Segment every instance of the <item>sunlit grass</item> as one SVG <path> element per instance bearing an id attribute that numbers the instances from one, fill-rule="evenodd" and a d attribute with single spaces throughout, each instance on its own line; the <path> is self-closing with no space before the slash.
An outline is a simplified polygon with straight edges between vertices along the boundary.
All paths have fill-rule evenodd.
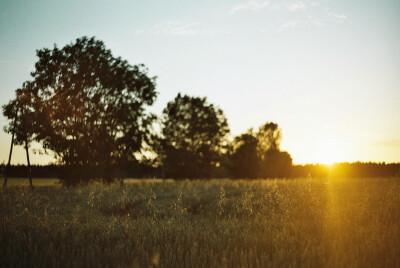
<path id="1" fill-rule="evenodd" d="M 123 186 L 108 186 L 94 185 L 79 189 L 72 189 L 50 186 L 36 186 L 32 191 L 26 186 L 13 186 L 0 190 L 0 266 L 114 266 L 211 267 L 274 267 L 304 266 L 311 267 L 346 267 L 350 266 L 367 267 L 400 267 L 400 195 L 400 179 L 316 179 L 233 181 L 227 180 L 191 181 L 133 180 Z"/>
<path id="2" fill-rule="evenodd" d="M 55 178 L 32 178 L 34 187 L 35 186 L 61 186 L 59 179 Z M 8 186 L 28 186 L 29 184 L 29 179 L 27 178 L 8 178 L 7 183 Z M 1 179 L 0 182 L 2 186 L 4 182 L 4 179 Z"/>

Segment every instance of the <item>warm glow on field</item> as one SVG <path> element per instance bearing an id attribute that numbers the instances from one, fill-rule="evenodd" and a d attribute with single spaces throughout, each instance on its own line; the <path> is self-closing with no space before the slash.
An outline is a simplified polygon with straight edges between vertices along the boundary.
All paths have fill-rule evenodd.
<path id="1" fill-rule="evenodd" d="M 80 188 L 57 187 L 53 180 L 47 185 L 35 185 L 33 190 L 20 184 L 22 180 L 12 179 L 8 189 L 0 187 L 0 253 L 1 267 L 52 267 L 56 266 L 67 267 L 83 266 L 90 267 L 293 267 L 400 267 L 400 248 L 399 229 L 400 215 L 399 204 L 400 179 L 396 178 L 361 178 L 345 177 L 332 179 L 310 177 L 297 179 L 239 180 L 132 180 L 123 185 L 108 185 L 94 184 Z"/>

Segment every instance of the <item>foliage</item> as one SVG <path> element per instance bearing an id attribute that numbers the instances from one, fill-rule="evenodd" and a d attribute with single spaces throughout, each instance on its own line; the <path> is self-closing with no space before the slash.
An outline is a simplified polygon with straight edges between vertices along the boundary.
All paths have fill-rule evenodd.
<path id="1" fill-rule="evenodd" d="M 222 152 L 226 143 L 225 137 L 229 131 L 228 124 L 222 110 L 207 102 L 207 98 L 192 97 L 185 95 L 178 94 L 174 100 L 168 103 L 166 108 L 163 110 L 162 127 L 162 134 L 163 136 L 162 145 L 163 162 L 167 177 L 181 178 L 208 177 L 216 167 L 220 165 Z"/>
<path id="2" fill-rule="evenodd" d="M 258 148 L 259 154 L 263 156 L 267 150 L 279 150 L 280 148 L 280 144 L 282 136 L 281 130 L 278 126 L 278 124 L 271 122 L 266 122 L 265 124 L 259 127 L 258 131 L 254 134 L 258 141 Z"/>
<path id="3" fill-rule="evenodd" d="M 3 106 L 3 113 L 6 118 L 11 119 L 9 125 L 4 127 L 4 131 L 10 133 L 15 132 L 14 139 L 14 144 L 19 145 L 24 145 L 28 144 L 32 141 L 34 133 L 34 129 L 39 127 L 35 125 L 35 110 L 36 104 L 29 89 L 28 90 L 29 84 L 24 82 L 23 89 L 17 89 L 15 99 L 10 101 L 8 104 Z"/>
<path id="4" fill-rule="evenodd" d="M 272 178 L 281 177 L 288 177 L 291 175 L 292 159 L 288 153 L 280 151 L 280 143 L 282 135 L 277 123 L 268 122 L 261 126 L 256 133 L 251 129 L 246 133 L 236 137 L 233 142 L 233 149 L 231 153 L 231 168 L 233 177 L 241 178 L 248 177 L 246 178 L 268 177 Z"/>
<path id="5" fill-rule="evenodd" d="M 339 179 L 256 180 L 250 181 L 237 180 L 181 181 L 135 181 L 122 187 L 93 185 L 77 189 L 53 186 L 39 186 L 32 190 L 26 187 L 9 187 L 0 191 L 0 267 L 148 267 L 152 266 L 171 267 L 400 267 L 400 254 L 399 224 L 400 220 L 399 200 L 400 181 L 394 178 L 368 179 Z"/>
<path id="6" fill-rule="evenodd" d="M 234 176 L 240 178 L 254 178 L 258 177 L 259 173 L 260 165 L 260 161 L 258 151 L 258 139 L 250 132 L 236 137 L 235 136 L 233 148 L 234 152 L 231 157 L 231 169 Z"/>
<path id="7" fill-rule="evenodd" d="M 45 150 L 50 149 L 60 161 L 69 167 L 66 177 L 70 179 L 75 177 L 79 180 L 99 177 L 109 181 L 113 176 L 112 165 L 135 161 L 135 153 L 140 152 L 144 143 L 149 141 L 150 128 L 155 116 L 145 113 L 145 106 L 153 104 L 156 97 L 155 84 L 155 78 L 147 77 L 147 69 L 142 65 L 132 66 L 126 61 L 112 55 L 111 51 L 106 48 L 103 42 L 94 38 L 82 37 L 60 49 L 56 46 L 52 49 L 45 48 L 37 51 L 38 60 L 35 65 L 35 71 L 31 73 L 33 80 L 24 83 L 22 89 L 17 90 L 16 98 L 3 107 L 4 115 L 9 119 L 17 118 L 16 144 L 20 143 L 26 138 L 40 142 Z M 90 172 L 86 177 L 79 174 L 83 166 L 91 166 Z M 11 132 L 14 125 L 11 121 L 6 131 Z"/>
<path id="8" fill-rule="evenodd" d="M 270 149 L 265 152 L 262 156 L 260 171 L 261 173 L 261 177 L 276 178 L 291 177 L 292 159 L 289 153 L 284 151 L 280 151 L 276 149 Z"/>

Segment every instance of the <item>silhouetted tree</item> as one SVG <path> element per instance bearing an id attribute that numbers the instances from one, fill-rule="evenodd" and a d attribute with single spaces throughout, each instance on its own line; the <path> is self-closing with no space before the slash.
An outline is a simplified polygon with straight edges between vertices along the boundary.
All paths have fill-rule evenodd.
<path id="1" fill-rule="evenodd" d="M 10 101 L 8 105 L 3 105 L 3 111 L 4 115 L 12 120 L 9 125 L 4 127 L 4 131 L 12 134 L 11 148 L 10 149 L 8 162 L 7 166 L 5 170 L 5 176 L 4 187 L 7 183 L 7 175 L 10 165 L 13 148 L 13 145 L 20 145 L 24 146 L 26 153 L 29 172 L 29 178 L 30 186 L 33 186 L 32 181 L 32 176 L 29 153 L 29 146 L 32 140 L 33 131 L 34 127 L 34 120 L 35 113 L 31 108 L 34 103 L 32 102 L 33 98 L 31 96 L 30 92 L 26 88 L 22 89 L 16 89 L 16 96 L 14 100 Z M 28 86 L 25 83 L 24 87 Z"/>
<path id="2" fill-rule="evenodd" d="M 135 153 L 140 152 L 144 143 L 148 142 L 151 125 L 155 117 L 145 113 L 145 106 L 153 104 L 157 94 L 155 87 L 155 78 L 147 77 L 147 69 L 142 65 L 132 66 L 126 61 L 112 55 L 111 51 L 106 48 L 103 42 L 94 38 L 82 37 L 60 49 L 56 46 L 52 49 L 45 48 L 37 51 L 38 60 L 35 65 L 35 71 L 31 73 L 33 80 L 25 82 L 21 91 L 27 99 L 22 105 L 23 109 L 19 111 L 17 118 L 17 125 L 22 126 L 25 122 L 29 122 L 29 127 L 17 127 L 16 144 L 26 138 L 40 142 L 46 150 L 50 149 L 60 161 L 70 167 L 66 170 L 64 179 L 77 179 L 77 181 L 94 178 L 99 178 L 109 181 L 113 178 L 113 166 L 135 160 Z M 9 119 L 15 119 L 15 102 L 19 102 L 18 98 L 3 107 L 4 115 Z M 92 166 L 91 170 L 82 171 L 84 166 Z M 12 124 L 6 129 L 9 133 Z M 22 115 L 22 111 L 28 111 Z M 29 116 L 28 120 L 24 119 Z"/>
<path id="3" fill-rule="evenodd" d="M 251 130 L 249 132 L 241 135 L 235 138 L 233 144 L 233 153 L 231 157 L 231 164 L 232 176 L 240 178 L 255 178 L 259 176 L 260 162 L 258 151 L 258 140 L 253 134 Z"/>
<path id="4" fill-rule="evenodd" d="M 232 176 L 243 178 L 270 177 L 285 177 L 290 175 L 292 164 L 292 159 L 288 153 L 280 151 L 280 143 L 282 135 L 280 129 L 276 123 L 268 122 L 261 126 L 256 133 L 251 129 L 246 133 L 235 138 L 233 144 L 233 151 L 231 154 L 231 166 Z"/>
<path id="5" fill-rule="evenodd" d="M 261 126 L 260 125 L 258 132 L 255 134 L 258 140 L 258 151 L 260 159 L 260 176 L 265 177 L 285 177 L 290 175 L 292 164 L 292 159 L 289 153 L 280 151 L 280 143 L 282 138 L 282 134 L 281 130 L 277 124 L 272 122 L 268 122 Z"/>
<path id="6" fill-rule="evenodd" d="M 261 126 L 260 125 L 258 132 L 254 134 L 258 141 L 258 149 L 260 154 L 263 155 L 266 151 L 271 150 L 279 150 L 280 148 L 280 144 L 282 136 L 281 131 L 277 124 L 272 122 L 268 122 Z"/>
<path id="7" fill-rule="evenodd" d="M 163 156 L 163 164 L 167 177 L 184 178 L 195 178 L 208 177 L 212 174 L 212 170 L 220 165 L 221 157 L 221 150 L 223 149 L 226 135 L 229 131 L 228 124 L 226 119 L 221 109 L 217 108 L 212 104 L 207 103 L 206 98 L 192 97 L 185 95 L 178 94 L 174 100 L 168 103 L 166 108 L 163 110 L 162 127 L 162 132 L 163 138 L 162 142 Z"/>
<path id="8" fill-rule="evenodd" d="M 289 153 L 280 151 L 276 149 L 269 149 L 261 156 L 260 171 L 260 175 L 263 177 L 275 178 L 278 177 L 289 177 L 291 174 L 292 163 L 292 159 Z"/>

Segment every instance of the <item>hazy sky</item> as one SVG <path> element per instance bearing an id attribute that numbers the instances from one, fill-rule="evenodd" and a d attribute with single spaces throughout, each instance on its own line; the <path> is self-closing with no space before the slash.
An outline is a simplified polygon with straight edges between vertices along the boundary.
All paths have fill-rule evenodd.
<path id="1" fill-rule="evenodd" d="M 157 85 L 159 96 L 151 111 L 158 113 L 180 92 L 197 96 L 207 96 L 209 101 L 218 105 L 225 112 L 233 135 L 237 135 L 252 127 L 257 128 L 268 120 L 278 123 L 283 131 L 282 149 L 290 153 L 295 163 L 344 161 L 375 161 L 400 162 L 400 0 L 351 1 L 347 0 L 285 1 L 234 1 L 216 0 L 178 1 L 174 0 L 118 1 L 114 0 L 90 1 L 38 0 L 32 1 L 0 0 L 0 104 L 4 104 L 14 97 L 14 91 L 28 79 L 36 61 L 35 50 L 56 45 L 60 47 L 84 35 L 98 37 L 116 55 L 128 60 L 132 64 L 144 63 L 149 69 L 150 75 L 158 76 Z M 3 132 L 0 135 L 0 162 L 7 161 L 11 137 Z M 13 156 L 13 163 L 26 163 L 24 151 L 19 147 Z M 33 163 L 46 163 L 50 158 L 33 154 Z M 6 125 L 5 117 L 0 116 L 0 125 Z"/>

